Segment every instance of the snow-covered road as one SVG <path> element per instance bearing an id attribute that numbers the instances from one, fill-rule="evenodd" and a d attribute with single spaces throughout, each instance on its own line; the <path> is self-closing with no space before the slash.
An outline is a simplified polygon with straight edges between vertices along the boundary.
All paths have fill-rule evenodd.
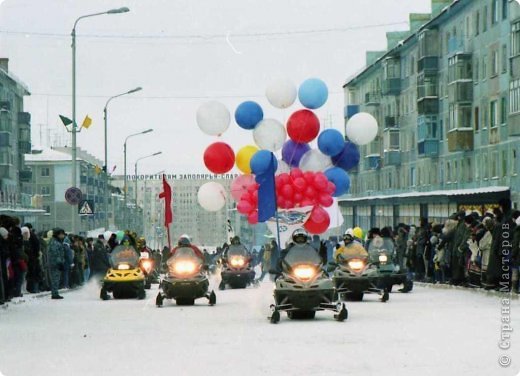
<path id="1" fill-rule="evenodd" d="M 217 291 L 217 305 L 209 308 L 203 298 L 194 307 L 179 307 L 168 301 L 161 309 L 154 307 L 157 284 L 148 293 L 146 300 L 99 300 L 98 285 L 91 284 L 80 290 L 66 293 L 63 301 L 53 301 L 48 298 L 26 299 L 23 304 L 12 304 L 6 309 L 0 309 L 0 373 L 6 376 L 87 375 L 310 375 L 403 375 L 423 376 L 432 375 L 517 375 L 520 369 L 520 301 L 511 301 L 512 348 L 508 351 L 498 349 L 502 302 L 496 297 L 455 290 L 446 290 L 418 287 L 410 294 L 393 293 L 388 303 L 380 303 L 375 295 L 367 296 L 364 302 L 348 303 L 349 319 L 342 323 L 334 321 L 331 312 L 320 312 L 313 321 L 290 321 L 284 314 L 280 323 L 272 326 L 266 318 L 272 299 L 272 283 L 264 282 L 259 289 Z M 499 355 L 511 355 L 512 363 L 509 368 L 501 368 L 498 363 Z"/>

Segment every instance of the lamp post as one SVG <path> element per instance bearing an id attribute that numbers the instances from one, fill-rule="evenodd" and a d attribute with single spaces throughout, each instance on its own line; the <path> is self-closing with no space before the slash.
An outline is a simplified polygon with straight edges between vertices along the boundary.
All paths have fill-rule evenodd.
<path id="1" fill-rule="evenodd" d="M 107 128 L 107 124 L 108 118 L 107 120 L 108 111 L 107 113 L 108 106 L 111 100 L 125 95 L 134 93 L 143 89 L 140 87 L 138 87 L 123 93 L 110 97 L 107 101 L 103 110 L 104 114 L 104 174 L 105 172 L 104 181 L 105 185 L 104 198 L 105 220 L 105 230 L 108 230 L 109 225 L 108 216 L 108 164 Z"/>
<path id="2" fill-rule="evenodd" d="M 127 142 L 129 138 L 140 135 L 152 132 L 154 130 L 152 129 L 147 129 L 147 130 L 140 132 L 132 134 L 126 137 L 124 144 L 124 193 L 124 202 L 123 215 L 124 223 L 126 226 L 127 198 Z"/>
<path id="3" fill-rule="evenodd" d="M 138 166 L 138 162 L 144 159 L 156 156 L 162 154 L 162 150 L 158 152 L 154 153 L 137 159 L 135 163 L 134 170 L 135 175 L 136 179 L 135 180 L 135 203 L 137 207 L 137 201 L 138 197 L 137 190 L 137 186 Z"/>
<path id="4" fill-rule="evenodd" d="M 71 35 L 72 37 L 72 114 L 72 174 L 71 178 L 72 182 L 71 186 L 76 187 L 77 171 L 77 163 L 76 159 L 77 155 L 76 136 L 77 131 L 76 116 L 76 28 L 79 21 L 85 18 L 108 14 L 116 14 L 129 12 L 129 8 L 125 7 L 113 9 L 107 11 L 84 15 L 75 20 Z M 72 213 L 71 223 L 72 227 L 72 233 L 76 232 L 77 213 L 74 204 L 71 209 Z"/>

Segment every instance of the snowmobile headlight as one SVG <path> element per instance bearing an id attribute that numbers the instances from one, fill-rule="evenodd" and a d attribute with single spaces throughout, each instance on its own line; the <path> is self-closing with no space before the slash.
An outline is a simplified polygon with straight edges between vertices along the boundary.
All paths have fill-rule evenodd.
<path id="1" fill-rule="evenodd" d="M 357 272 L 361 271 L 365 266 L 365 264 L 362 260 L 356 259 L 352 259 L 354 260 L 350 260 L 348 263 L 349 268 Z"/>
<path id="2" fill-rule="evenodd" d="M 187 275 L 191 274 L 196 271 L 196 266 L 194 262 L 192 261 L 177 261 L 173 266 L 174 272 L 177 274 L 183 275 Z"/>
<path id="3" fill-rule="evenodd" d="M 128 270 L 130 269 L 130 265 L 128 264 L 118 264 L 117 267 L 118 270 Z"/>
<path id="4" fill-rule="evenodd" d="M 388 258 L 386 254 L 380 254 L 379 257 L 379 262 L 382 263 L 386 263 L 388 260 Z"/>
<path id="5" fill-rule="evenodd" d="M 230 257 L 229 264 L 233 267 L 242 267 L 246 264 L 245 259 L 243 256 L 232 256 L 234 257 Z"/>
<path id="6" fill-rule="evenodd" d="M 303 281 L 305 281 L 309 280 L 315 276 L 316 272 L 315 268 L 313 266 L 307 265 L 302 265 L 294 268 L 294 276 Z"/>
<path id="7" fill-rule="evenodd" d="M 153 265 L 153 262 L 151 261 L 152 260 L 146 259 L 142 261 L 142 267 L 145 271 L 146 273 L 150 273 L 152 269 Z"/>

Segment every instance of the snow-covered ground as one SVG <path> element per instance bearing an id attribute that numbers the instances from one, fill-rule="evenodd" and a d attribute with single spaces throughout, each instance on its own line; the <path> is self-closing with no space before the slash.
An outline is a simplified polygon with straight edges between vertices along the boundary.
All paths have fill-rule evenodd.
<path id="1" fill-rule="evenodd" d="M 439 375 L 517 375 L 520 368 L 520 300 L 511 301 L 512 348 L 508 352 L 498 349 L 502 305 L 499 298 L 462 291 L 416 287 L 411 294 L 392 293 L 389 303 L 380 303 L 375 295 L 369 295 L 364 302 L 348 303 L 349 319 L 342 323 L 334 321 L 332 312 L 320 312 L 314 321 L 291 321 L 284 315 L 278 325 L 270 324 L 267 319 L 272 298 L 272 283 L 264 282 L 259 289 L 217 291 L 217 306 L 208 307 L 205 299 L 198 300 L 196 306 L 182 308 L 167 300 L 163 308 L 155 308 L 156 284 L 148 294 L 146 300 L 99 300 L 98 285 L 91 284 L 80 290 L 66 293 L 63 301 L 54 301 L 49 298 L 26 298 L 23 304 L 10 304 L 7 309 L 0 309 L 0 373 L 6 376 L 87 375 L 367 375 L 411 375 L 416 376 Z M 498 363 L 499 355 L 511 355 L 512 363 L 509 368 L 501 368 Z"/>

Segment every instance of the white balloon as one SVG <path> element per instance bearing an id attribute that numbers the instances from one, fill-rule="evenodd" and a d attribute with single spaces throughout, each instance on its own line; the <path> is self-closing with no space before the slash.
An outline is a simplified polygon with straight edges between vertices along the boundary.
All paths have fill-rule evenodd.
<path id="1" fill-rule="evenodd" d="M 296 87 L 293 82 L 287 79 L 279 79 L 270 83 L 266 90 L 266 96 L 269 102 L 275 107 L 283 109 L 291 106 L 295 101 L 297 95 L 297 91 Z"/>
<path id="2" fill-rule="evenodd" d="M 105 231 L 103 235 L 103 238 L 106 240 L 104 241 L 108 241 L 112 235 L 112 232 L 110 231 Z"/>
<path id="3" fill-rule="evenodd" d="M 219 102 L 215 101 L 210 101 L 201 105 L 197 111 L 197 123 L 200 129 L 205 133 L 212 136 L 219 136 L 227 130 L 230 124 L 230 113 L 226 106 Z"/>
<path id="4" fill-rule="evenodd" d="M 378 125 L 377 121 L 371 114 L 362 112 L 356 114 L 349 119 L 346 126 L 346 134 L 349 140 L 354 143 L 358 145 L 364 145 L 369 143 L 374 140 L 377 135 L 378 131 Z"/>
<path id="5" fill-rule="evenodd" d="M 287 136 L 285 128 L 281 123 L 276 120 L 272 119 L 264 119 L 256 126 L 253 132 L 253 137 L 256 144 L 262 149 L 268 150 L 274 152 L 278 151 L 282 148 Z"/>
<path id="6" fill-rule="evenodd" d="M 200 187 L 198 193 L 198 201 L 201 206 L 206 210 L 212 212 L 218 211 L 222 209 L 226 203 L 227 196 L 226 192 L 224 188 L 220 183 L 212 182 L 208 182 Z"/>
<path id="7" fill-rule="evenodd" d="M 276 171 L 276 174 L 287 173 L 289 173 L 291 169 L 291 166 L 281 159 L 279 159 L 278 162 L 278 167 Z"/>
<path id="8" fill-rule="evenodd" d="M 316 172 L 323 171 L 333 166 L 331 158 L 325 155 L 318 150 L 312 149 L 304 154 L 301 159 L 299 164 L 299 168 L 303 171 L 312 171 Z"/>

